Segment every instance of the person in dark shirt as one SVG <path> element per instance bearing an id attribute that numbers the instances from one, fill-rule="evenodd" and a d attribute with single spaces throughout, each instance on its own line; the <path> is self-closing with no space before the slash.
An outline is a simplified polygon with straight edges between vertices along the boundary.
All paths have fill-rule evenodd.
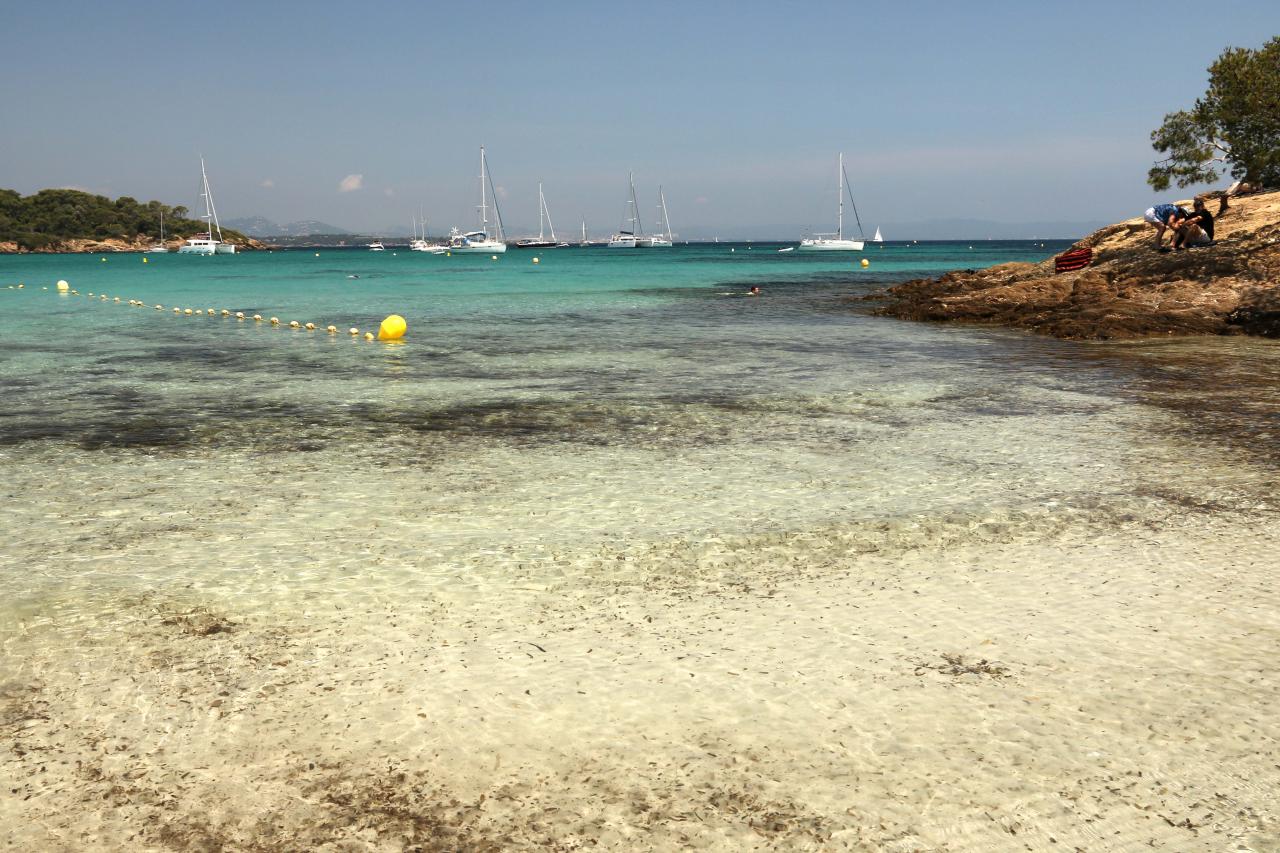
<path id="1" fill-rule="evenodd" d="M 1204 245 L 1212 242 L 1214 238 L 1214 218 L 1207 209 L 1202 199 L 1196 198 L 1194 204 L 1192 212 L 1178 224 L 1173 243 L 1175 249 L 1179 249 L 1194 245 Z"/>

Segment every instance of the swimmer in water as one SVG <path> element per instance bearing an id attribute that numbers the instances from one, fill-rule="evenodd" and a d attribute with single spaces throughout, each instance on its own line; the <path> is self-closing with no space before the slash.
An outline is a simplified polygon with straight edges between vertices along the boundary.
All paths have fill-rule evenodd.
<path id="1" fill-rule="evenodd" d="M 761 290 L 759 286 L 752 286 L 749 291 L 747 295 L 752 296 L 757 296 L 761 294 Z"/>

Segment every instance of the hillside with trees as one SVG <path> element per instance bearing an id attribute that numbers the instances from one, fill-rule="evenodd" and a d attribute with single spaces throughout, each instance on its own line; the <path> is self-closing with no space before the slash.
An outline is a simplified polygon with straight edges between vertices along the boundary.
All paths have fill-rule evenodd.
<path id="1" fill-rule="evenodd" d="M 127 195 L 116 199 L 72 189 L 46 189 L 25 197 L 13 190 L 0 189 L 0 247 L 8 243 L 11 251 L 57 251 L 78 241 L 115 242 L 123 249 L 159 241 L 162 213 L 166 238 L 181 240 L 207 229 L 203 221 L 189 218 L 187 207 L 166 205 L 158 201 L 141 202 Z M 247 245 L 252 242 L 240 232 L 223 228 L 224 241 Z"/>

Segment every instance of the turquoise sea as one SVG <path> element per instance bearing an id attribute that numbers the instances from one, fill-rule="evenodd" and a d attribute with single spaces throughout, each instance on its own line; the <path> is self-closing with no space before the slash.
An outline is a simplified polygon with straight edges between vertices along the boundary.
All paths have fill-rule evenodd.
<path id="1" fill-rule="evenodd" d="M 1188 846 L 1187 814 L 1208 834 L 1207 802 L 1242 825 L 1273 807 L 1276 686 L 1262 666 L 1275 647 L 1275 497 L 1280 460 L 1280 345 L 1245 338 L 1081 344 L 1004 329 L 922 324 L 875 317 L 863 297 L 904 278 L 1054 254 L 1066 243 L 892 243 L 847 257 L 778 253 L 778 245 L 717 244 L 648 251 L 578 249 L 473 257 L 336 249 L 219 256 L 0 256 L 0 776 L 0 845 L 21 849 L 931 849 L 1094 848 L 1126 831 L 1124 849 L 1226 849 L 1236 823 Z M 404 342 L 366 342 L 361 334 L 395 312 L 409 322 Z"/>

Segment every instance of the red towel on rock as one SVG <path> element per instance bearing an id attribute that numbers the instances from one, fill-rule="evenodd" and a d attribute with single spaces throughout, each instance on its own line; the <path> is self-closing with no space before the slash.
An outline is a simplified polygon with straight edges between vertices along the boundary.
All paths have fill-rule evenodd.
<path id="1" fill-rule="evenodd" d="M 1092 263 L 1093 250 L 1089 248 L 1077 248 L 1069 251 L 1055 258 L 1055 272 L 1060 273 L 1082 269 Z"/>

